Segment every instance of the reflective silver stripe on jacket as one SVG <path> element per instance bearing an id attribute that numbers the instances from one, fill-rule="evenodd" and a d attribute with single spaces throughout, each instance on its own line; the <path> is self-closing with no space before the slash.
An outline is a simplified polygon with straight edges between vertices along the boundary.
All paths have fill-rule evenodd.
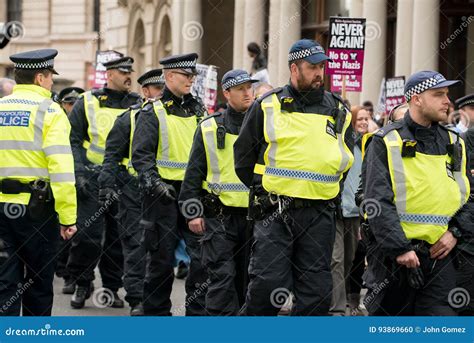
<path id="1" fill-rule="evenodd" d="M 91 140 L 90 145 L 88 149 L 96 153 L 104 155 L 106 150 L 98 145 L 99 141 L 99 135 L 97 125 L 97 121 L 94 104 L 92 92 L 85 92 L 85 96 L 87 104 L 87 109 L 90 128 Z"/>

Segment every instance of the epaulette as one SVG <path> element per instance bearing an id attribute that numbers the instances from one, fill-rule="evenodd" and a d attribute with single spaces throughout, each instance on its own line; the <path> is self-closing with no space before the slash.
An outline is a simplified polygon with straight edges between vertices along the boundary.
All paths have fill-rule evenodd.
<path id="1" fill-rule="evenodd" d="M 334 98 L 336 105 L 338 102 L 342 104 L 344 108 L 348 111 L 350 111 L 350 109 L 349 109 L 341 96 L 335 93 L 331 93 L 332 97 L 333 95 L 333 100 Z"/>
<path id="2" fill-rule="evenodd" d="M 257 99 L 256 101 L 261 102 L 267 97 L 273 94 L 275 94 L 280 93 L 283 89 L 283 87 L 277 87 L 265 93 L 258 98 Z"/>
<path id="3" fill-rule="evenodd" d="M 219 121 L 217 124 L 219 125 L 221 124 L 220 121 L 222 118 L 223 121 L 224 117 L 224 113 L 222 112 L 217 112 L 210 115 L 205 116 L 200 122 L 201 125 L 203 122 L 212 118 L 215 118 L 216 120 L 216 122 Z"/>
<path id="4" fill-rule="evenodd" d="M 391 131 L 399 129 L 403 127 L 403 120 L 401 120 L 399 121 L 393 122 L 383 127 L 374 133 L 375 136 L 382 137 L 382 138 L 386 136 L 385 135 Z"/>

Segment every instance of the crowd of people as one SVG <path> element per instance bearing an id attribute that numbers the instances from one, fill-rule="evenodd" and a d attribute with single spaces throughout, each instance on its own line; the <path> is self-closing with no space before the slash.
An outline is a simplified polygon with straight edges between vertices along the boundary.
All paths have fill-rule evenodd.
<path id="1" fill-rule="evenodd" d="M 117 291 L 124 287 L 131 316 L 171 316 L 173 278 L 186 278 L 186 316 L 268 315 L 474 315 L 474 244 L 472 178 L 474 155 L 474 93 L 451 102 L 447 91 L 457 83 L 432 70 L 415 73 L 406 80 L 405 102 L 378 118 L 371 102 L 352 105 L 339 95 L 325 90 L 324 67 L 329 58 L 319 43 L 304 38 L 293 44 L 288 54 L 289 83 L 278 88 L 270 85 L 265 57 L 257 43 L 249 43 L 248 51 L 253 60 L 251 71 L 236 69 L 225 72 L 220 84 L 225 101 L 210 111 L 191 90 L 196 74 L 197 53 L 170 56 L 160 60 L 161 68 L 150 70 L 137 78 L 142 94 L 132 92 L 133 58 L 126 56 L 105 63 L 107 84 L 99 89 L 64 88 L 56 97 L 52 92 L 55 49 L 36 50 L 12 55 L 16 80 L 0 80 L 0 315 L 51 315 L 53 307 L 53 273 L 64 279 L 63 293 L 71 295 L 70 307 L 81 310 L 94 291 L 95 270 L 100 272 L 101 288 L 110 307 L 125 307 Z M 461 292 L 466 299 L 461 306 L 453 299 L 453 292 Z"/>

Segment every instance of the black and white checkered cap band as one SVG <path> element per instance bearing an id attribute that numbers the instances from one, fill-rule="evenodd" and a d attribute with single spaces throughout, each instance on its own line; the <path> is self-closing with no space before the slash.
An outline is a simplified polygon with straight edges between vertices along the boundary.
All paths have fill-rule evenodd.
<path id="1" fill-rule="evenodd" d="M 431 88 L 441 82 L 446 81 L 442 79 L 432 78 L 430 78 L 426 80 L 419 83 L 413 87 L 408 90 L 405 94 L 405 98 L 407 102 L 410 101 L 410 100 L 413 95 L 422 93 L 427 90 Z"/>
<path id="2" fill-rule="evenodd" d="M 165 82 L 163 74 L 159 76 L 153 76 L 146 79 L 141 82 L 141 85 L 144 86 L 150 84 L 160 84 Z"/>
<path id="3" fill-rule="evenodd" d="M 230 88 L 243 83 L 252 81 L 251 77 L 247 74 L 243 74 L 235 77 L 231 78 L 227 81 L 222 84 L 223 89 L 226 90 Z"/>
<path id="4" fill-rule="evenodd" d="M 128 68 L 132 67 L 132 63 L 128 60 L 127 61 L 123 61 L 115 64 L 111 64 L 107 66 L 108 69 L 117 68 L 125 67 Z"/>
<path id="5" fill-rule="evenodd" d="M 172 69 L 191 68 L 195 68 L 196 66 L 196 61 L 198 60 L 194 59 L 196 60 L 188 60 L 171 63 L 167 64 L 163 64 L 164 68 L 167 69 Z"/>
<path id="6" fill-rule="evenodd" d="M 461 108 L 467 105 L 469 105 L 474 104 L 474 99 L 471 99 L 467 100 L 463 102 L 458 105 L 458 108 Z"/>
<path id="7" fill-rule="evenodd" d="M 50 60 L 40 62 L 30 63 L 14 63 L 14 67 L 20 69 L 38 69 L 53 68 L 54 66 L 54 59 L 50 59 Z"/>
<path id="8" fill-rule="evenodd" d="M 313 46 L 313 47 L 306 49 L 290 53 L 289 53 L 288 57 L 288 61 L 291 62 L 295 60 L 301 59 L 317 54 L 323 54 L 325 53 L 324 49 L 320 46 Z"/>

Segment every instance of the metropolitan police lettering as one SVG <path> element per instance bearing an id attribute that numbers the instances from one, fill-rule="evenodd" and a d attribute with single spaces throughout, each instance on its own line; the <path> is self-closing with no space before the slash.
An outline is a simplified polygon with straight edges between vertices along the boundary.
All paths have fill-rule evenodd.
<path id="1" fill-rule="evenodd" d="M 0 111 L 0 126 L 8 126 L 27 127 L 29 126 L 30 112 L 28 111 Z"/>

